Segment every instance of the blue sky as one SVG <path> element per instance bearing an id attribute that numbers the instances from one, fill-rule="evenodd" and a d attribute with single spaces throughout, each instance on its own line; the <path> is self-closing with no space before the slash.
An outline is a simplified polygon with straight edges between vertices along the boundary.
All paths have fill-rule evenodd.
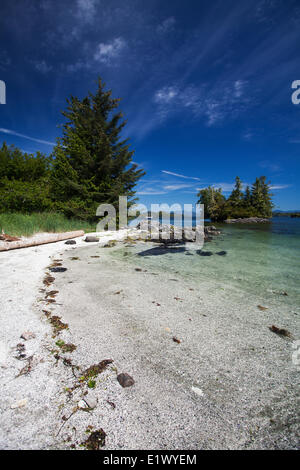
<path id="1" fill-rule="evenodd" d="M 121 108 L 128 122 L 124 133 L 129 137 L 135 153 L 134 160 L 148 172 L 138 185 L 138 195 L 142 203 L 195 203 L 197 190 L 211 184 L 222 188 L 226 195 L 231 190 L 235 176 L 239 175 L 244 183 L 252 183 L 256 176 L 266 175 L 272 183 L 276 207 L 282 209 L 300 209 L 300 189 L 298 184 L 300 171 L 300 105 L 291 104 L 292 82 L 300 78 L 300 4 L 298 0 L 185 0 L 125 0 L 51 0 L 1 0 L 0 35 L 0 79 L 6 82 L 7 103 L 0 106 L 0 142 L 6 140 L 31 153 L 39 150 L 50 153 L 63 121 L 60 111 L 65 108 L 65 99 L 70 95 L 84 97 L 89 90 L 95 90 L 95 82 L 99 74 L 116 97 L 122 97 Z"/>

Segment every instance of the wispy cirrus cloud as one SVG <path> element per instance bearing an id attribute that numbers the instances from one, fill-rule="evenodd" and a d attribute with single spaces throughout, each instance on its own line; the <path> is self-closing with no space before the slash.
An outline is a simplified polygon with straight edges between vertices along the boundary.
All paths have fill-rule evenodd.
<path id="1" fill-rule="evenodd" d="M 187 176 L 182 174 L 180 174 L 165 170 L 161 170 L 162 173 L 173 176 L 186 179 L 190 179 L 200 181 L 200 178 Z"/>
<path id="2" fill-rule="evenodd" d="M 0 128 L 0 132 L 3 133 L 10 135 L 11 135 L 25 139 L 35 142 L 39 143 L 53 146 L 57 144 L 56 143 L 36 138 L 26 135 L 19 133 L 13 130 L 11 130 L 4 128 Z"/>
<path id="3" fill-rule="evenodd" d="M 176 22 L 176 18 L 175 20 L 174 16 L 172 16 L 167 18 L 163 21 L 157 27 L 157 32 L 160 34 L 164 34 L 168 33 L 174 29 Z"/>
<path id="4" fill-rule="evenodd" d="M 251 101 L 247 93 L 248 82 L 241 79 L 225 83 L 221 86 L 209 88 L 208 84 L 203 84 L 199 86 L 192 85 L 181 87 L 174 85 L 165 86 L 159 89 L 154 93 L 153 100 L 157 105 L 157 115 L 161 121 L 166 120 L 167 118 L 185 111 L 192 112 L 193 118 L 203 118 L 208 126 L 212 126 L 222 122 L 226 119 L 234 119 L 251 105 Z"/>

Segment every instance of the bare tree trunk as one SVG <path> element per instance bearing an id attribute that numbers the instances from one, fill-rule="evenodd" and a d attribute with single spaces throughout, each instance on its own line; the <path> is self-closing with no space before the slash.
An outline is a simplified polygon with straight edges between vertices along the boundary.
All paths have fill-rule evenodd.
<path id="1" fill-rule="evenodd" d="M 49 233 L 48 235 L 41 238 L 38 235 L 31 238 L 16 241 L 0 243 L 0 251 L 6 251 L 14 249 L 29 247 L 36 246 L 44 244 L 52 243 L 69 239 L 80 237 L 84 235 L 84 231 L 80 230 L 80 231 L 67 232 L 63 233 Z"/>

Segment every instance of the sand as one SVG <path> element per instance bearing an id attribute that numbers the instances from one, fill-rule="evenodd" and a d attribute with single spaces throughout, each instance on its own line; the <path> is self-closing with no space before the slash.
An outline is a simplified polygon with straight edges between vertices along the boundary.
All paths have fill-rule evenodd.
<path id="1" fill-rule="evenodd" d="M 143 259 L 131 260 L 112 255 L 122 247 L 102 248 L 100 244 L 88 245 L 81 241 L 73 248 L 61 243 L 0 254 L 2 343 L 1 368 L 1 424 L 0 447 L 6 449 L 23 449 L 80 448 L 89 430 L 103 429 L 106 434 L 105 449 L 289 449 L 298 446 L 297 381 L 299 373 L 292 361 L 293 341 L 276 335 L 268 329 L 271 324 L 282 324 L 281 311 L 272 310 L 261 312 L 256 306 L 264 303 L 262 298 L 245 299 L 241 291 L 233 288 L 229 295 L 212 279 L 199 283 L 160 269 L 144 272 Z M 55 281 L 47 290 L 57 290 L 56 303 L 48 304 L 44 301 L 45 293 L 39 293 L 48 263 L 58 258 L 67 271 L 53 274 Z M 85 381 L 80 382 L 84 369 L 105 359 L 113 360 L 106 370 L 94 378 L 96 388 L 90 389 Z M 27 357 L 34 355 L 32 370 L 26 375 L 15 377 L 27 363 L 16 358 L 14 347 L 20 342 L 25 343 Z M 53 329 L 42 309 L 59 316 L 70 327 L 53 339 Z M 116 375 L 126 372 L 132 376 L 136 382 L 131 388 L 121 388 Z M 299 338 L 297 318 L 291 314 L 283 324 Z M 62 353 L 56 343 L 58 339 L 77 346 L 73 353 Z M 37 338 L 24 341 L 19 336 L 26 330 L 34 332 Z M 72 360 L 73 368 L 56 359 L 57 354 Z M 93 409 L 87 412 L 84 398 L 91 403 Z M 141 243 L 141 250 L 150 248 L 148 244 Z M 14 407 L 22 400 L 22 407 Z"/>

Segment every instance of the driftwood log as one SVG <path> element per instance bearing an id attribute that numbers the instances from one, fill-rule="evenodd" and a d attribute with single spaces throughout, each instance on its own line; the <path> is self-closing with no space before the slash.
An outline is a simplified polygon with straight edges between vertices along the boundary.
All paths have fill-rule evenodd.
<path id="1" fill-rule="evenodd" d="M 67 232 L 63 233 L 50 233 L 40 238 L 38 236 L 30 238 L 17 241 L 6 242 L 0 243 L 0 252 L 9 250 L 36 246 L 44 244 L 53 243 L 69 239 L 80 237 L 84 235 L 84 231 L 80 230 L 80 231 Z"/>

